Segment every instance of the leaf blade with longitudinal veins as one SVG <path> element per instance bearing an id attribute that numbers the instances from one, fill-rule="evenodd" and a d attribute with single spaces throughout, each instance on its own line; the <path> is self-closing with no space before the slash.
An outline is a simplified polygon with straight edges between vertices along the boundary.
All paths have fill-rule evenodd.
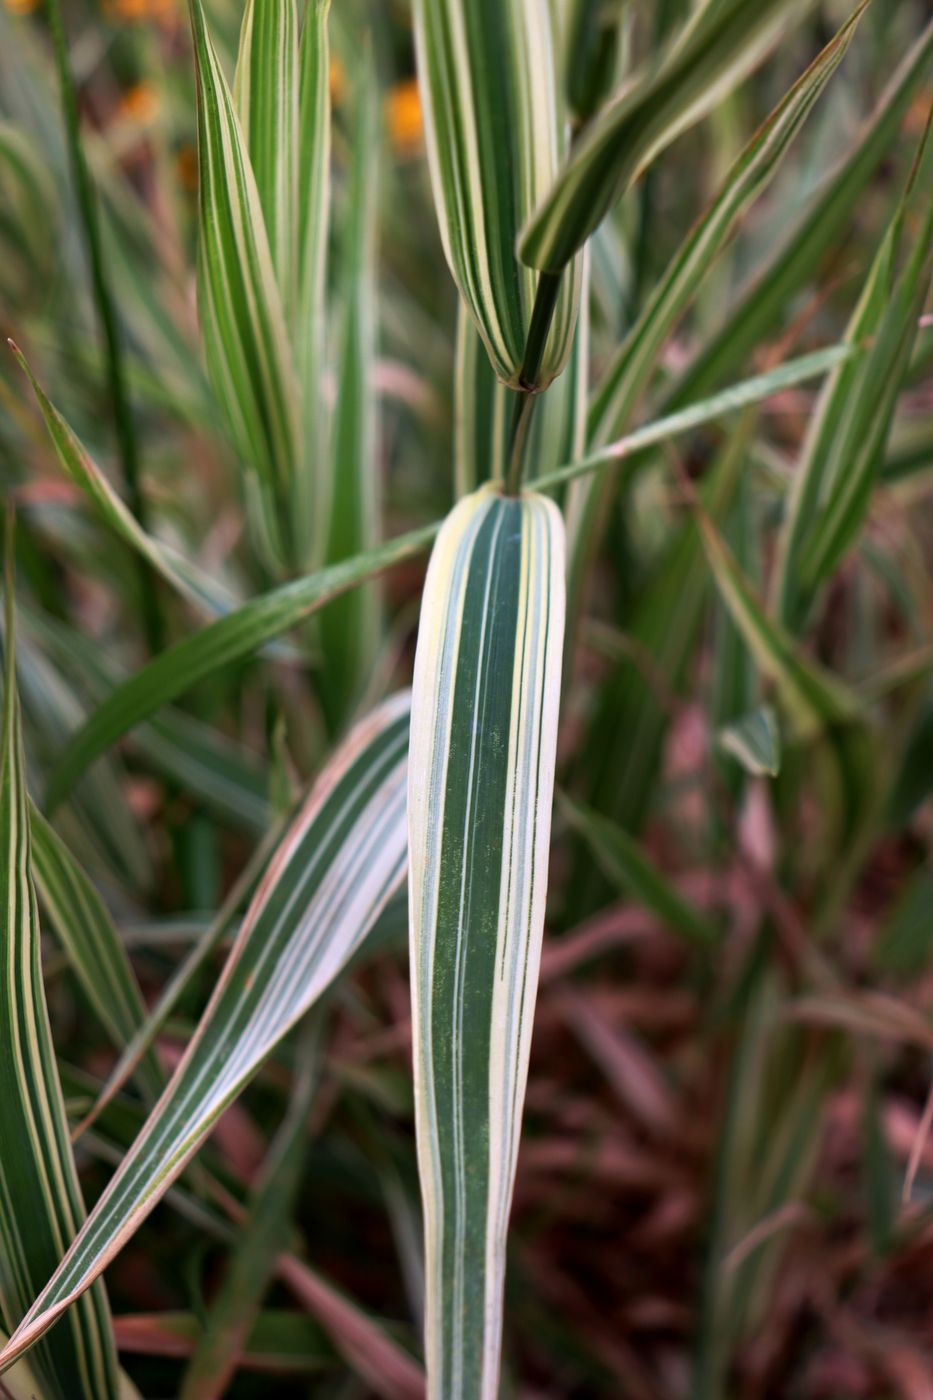
<path id="1" fill-rule="evenodd" d="M 404 875 L 406 862 L 405 795 L 410 699 L 401 693 L 362 721 L 335 753 L 285 837 L 254 898 L 200 1025 L 169 1085 L 67 1254 L 0 1354 L 0 1371 L 27 1350 L 88 1288 L 170 1186 L 223 1111 L 249 1080 L 264 1058 L 346 966 Z"/>
<path id="2" fill-rule="evenodd" d="M 520 1128 L 542 937 L 554 773 L 564 608 L 563 522 L 553 503 L 535 495 L 508 499 L 486 486 L 459 503 L 441 530 L 427 575 L 415 667 L 409 783 L 410 915 L 416 1117 L 419 1163 L 426 1227 L 426 1348 L 429 1395 L 450 1400 L 496 1396 L 500 1357 L 506 1234 Z"/>
<path id="3" fill-rule="evenodd" d="M 0 757 L 0 970 L 0 1304 L 5 1325 L 12 1331 L 18 1325 L 43 1277 L 56 1263 L 77 1233 L 85 1213 L 69 1140 L 67 1122 L 47 1012 L 39 953 L 39 922 L 33 885 L 25 771 L 17 693 L 12 585 L 12 530 L 8 530 L 2 751 Z M 76 1394 L 115 1398 L 119 1388 L 109 1311 L 103 1285 L 99 1283 L 54 1335 L 46 1340 L 34 1358 L 46 1395 L 66 1400 Z"/>
<path id="4" fill-rule="evenodd" d="M 588 443 L 594 449 L 628 428 L 673 327 L 685 312 L 739 220 L 775 177 L 787 152 L 841 62 L 852 40 L 862 9 L 855 12 L 781 100 L 735 160 L 713 202 L 684 239 L 592 395 L 587 424 Z M 581 607 L 588 563 L 596 551 L 612 492 L 612 481 L 593 479 L 574 487 L 568 497 L 568 531 L 570 555 L 570 591 L 572 615 Z"/>
<path id="5" fill-rule="evenodd" d="M 444 247 L 454 279 L 473 316 L 499 378 L 518 387 L 537 278 L 519 262 L 515 249 L 518 231 L 554 178 L 568 137 L 555 61 L 550 6 L 529 0 L 417 0 L 414 7 L 419 77 L 432 182 Z M 543 388 L 561 371 L 569 352 L 578 295 L 575 274 L 559 292 L 553 327 L 544 350 L 537 383 Z"/>
<path id="6" fill-rule="evenodd" d="M 34 806 L 28 812 L 36 881 L 44 906 L 89 1001 L 114 1044 L 121 1049 L 145 1017 L 147 1007 L 123 945 L 102 900 L 60 837 Z M 139 1081 L 153 1099 L 158 1096 L 166 1080 L 154 1051 L 148 1050 L 137 1069 Z"/>
<path id="7" fill-rule="evenodd" d="M 259 502 L 260 517 L 254 522 L 279 568 L 288 551 L 288 520 L 278 507 L 288 507 L 300 448 L 299 397 L 283 307 L 277 283 L 260 201 L 246 145 L 228 87 L 208 33 L 201 0 L 189 0 L 198 83 L 199 215 L 199 304 L 208 369 L 215 391 L 224 409 L 234 443 L 249 469 L 253 500 Z"/>
<path id="8" fill-rule="evenodd" d="M 522 231 L 520 249 L 523 260 L 531 266 L 556 273 L 565 266 L 640 172 L 680 133 L 693 124 L 756 67 L 789 23 L 805 8 L 807 0 L 769 0 L 753 5 L 744 0 L 719 0 L 695 8 L 684 29 L 672 39 L 660 62 L 636 77 L 592 119 L 560 174 Z"/>

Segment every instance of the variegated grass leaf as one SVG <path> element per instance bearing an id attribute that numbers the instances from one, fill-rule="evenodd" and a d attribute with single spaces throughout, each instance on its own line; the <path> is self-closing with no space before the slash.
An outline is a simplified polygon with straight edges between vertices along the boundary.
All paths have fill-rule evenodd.
<path id="1" fill-rule="evenodd" d="M 423 599 L 414 680 L 409 781 L 410 923 L 417 1142 L 426 1234 L 426 1350 L 429 1396 L 455 1400 L 498 1395 L 506 1235 L 518 1147 L 544 918 L 564 618 L 563 523 L 553 503 L 533 494 L 509 499 L 487 485 L 461 501 L 443 526 L 431 559 Z"/>
<path id="2" fill-rule="evenodd" d="M 346 966 L 404 875 L 406 862 L 405 787 L 410 697 L 401 693 L 385 703 L 357 726 L 333 755 L 278 850 L 259 887 L 201 1022 L 166 1090 L 58 1268 L 16 1328 L 0 1358 L 1 1369 L 33 1345 L 63 1313 L 79 1318 L 75 1305 L 185 1167 L 219 1116 L 246 1084 L 268 1054 Z"/>
<path id="3" fill-rule="evenodd" d="M 7 1330 L 15 1331 L 48 1270 L 53 1269 L 79 1230 L 85 1213 L 72 1152 L 47 1011 L 40 959 L 40 929 L 33 881 L 25 770 L 17 689 L 13 594 L 13 531 L 9 523 L 6 536 L 6 572 L 2 749 L 0 753 L 0 882 L 4 912 L 0 930 L 3 976 L 0 985 L 0 1142 L 0 1305 Z M 33 1359 L 45 1396 L 66 1400 L 76 1392 L 105 1398 L 118 1396 L 117 1366 L 108 1306 L 102 1282 L 97 1284 L 37 1351 Z"/>
<path id="4" fill-rule="evenodd" d="M 726 94 L 753 71 L 781 35 L 803 12 L 809 0 L 769 0 L 751 6 L 744 0 L 716 0 L 696 7 L 682 30 L 671 39 L 660 61 L 650 62 L 586 125 L 566 164 L 522 230 L 520 256 L 529 265 L 555 274 L 562 270 L 633 181 L 675 137 L 702 118 Z"/>
<path id="5" fill-rule="evenodd" d="M 567 126 L 554 49 L 551 7 L 532 0 L 477 0 L 466 6 L 459 0 L 417 0 L 414 7 L 419 75 L 435 201 L 448 263 L 500 379 L 516 389 L 520 384 L 539 278 L 517 260 L 516 243 L 519 230 L 553 180 L 567 146 Z M 569 354 L 578 292 L 576 272 L 548 289 L 552 327 L 543 344 L 534 379 L 542 389 L 561 371 Z"/>

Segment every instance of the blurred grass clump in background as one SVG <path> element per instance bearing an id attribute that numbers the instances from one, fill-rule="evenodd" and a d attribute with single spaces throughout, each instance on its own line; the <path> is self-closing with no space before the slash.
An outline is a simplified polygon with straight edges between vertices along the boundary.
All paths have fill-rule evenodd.
<path id="1" fill-rule="evenodd" d="M 186 1396 L 574 1397 L 919 1400 L 933 1393 L 933 146 L 933 29 L 920 0 L 391 0 L 6 0 L 0 6 L 0 322 L 0 468 L 7 515 L 0 832 L 0 1300 L 2 1384 L 16 1397 Z"/>

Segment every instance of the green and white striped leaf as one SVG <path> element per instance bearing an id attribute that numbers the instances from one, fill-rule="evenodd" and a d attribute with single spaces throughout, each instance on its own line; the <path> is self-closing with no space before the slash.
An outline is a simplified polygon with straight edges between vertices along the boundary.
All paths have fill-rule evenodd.
<path id="1" fill-rule="evenodd" d="M 802 626 L 817 593 L 854 539 L 867 511 L 872 487 L 933 274 L 933 199 L 929 203 L 905 269 L 895 281 L 895 262 L 911 189 L 909 185 L 874 259 L 847 332 L 849 343 L 870 345 L 864 355 L 839 367 L 825 386 L 808 431 L 802 461 L 795 474 L 785 527 L 781 535 L 777 587 L 777 615 L 795 632 Z M 925 152 L 922 146 L 915 173 L 919 174 Z"/>
<path id="2" fill-rule="evenodd" d="M 295 509 L 297 528 L 304 531 L 307 555 L 305 564 L 318 564 L 323 549 L 331 488 L 326 415 L 323 391 L 325 340 L 325 281 L 330 210 L 331 119 L 328 19 L 331 0 L 309 0 L 305 7 L 299 54 L 298 282 L 298 306 L 294 329 L 295 352 L 304 419 L 304 465 L 296 480 Z"/>
<path id="3" fill-rule="evenodd" d="M 912 95 L 933 58 L 933 20 L 905 56 L 875 108 L 846 154 L 820 185 L 805 210 L 762 267 L 757 268 L 728 307 L 721 323 L 706 337 L 664 401 L 665 412 L 673 410 L 710 391 L 726 375 L 737 372 L 778 323 L 794 295 L 817 273 L 828 249 L 834 247 L 849 225 L 862 193 L 885 153 L 891 148 Z"/>
<path id="4" fill-rule="evenodd" d="M 555 177 L 569 138 L 555 56 L 550 4 L 529 0 L 415 0 L 414 9 L 419 77 L 434 195 L 445 252 L 455 281 L 473 317 L 499 379 L 515 388 L 519 386 L 538 279 L 516 256 L 517 233 Z M 544 388 L 562 369 L 569 353 L 578 293 L 576 272 L 567 277 L 558 292 L 552 327 L 543 349 L 535 383 Z"/>
<path id="5" fill-rule="evenodd" d="M 439 525 L 432 524 L 403 535 L 363 554 L 272 590 L 162 652 L 110 695 L 65 748 L 50 780 L 45 806 L 50 811 L 64 798 L 89 764 L 117 740 L 161 707 L 222 666 L 256 651 L 265 643 L 300 623 L 340 592 L 353 587 L 424 551 L 438 533 Z M 608 446 L 537 479 L 538 490 L 552 490 L 591 472 L 628 462 L 655 445 L 825 373 L 855 353 L 851 346 L 834 346 L 788 361 L 777 369 L 744 380 L 664 418 L 648 423 Z"/>
<path id="6" fill-rule="evenodd" d="M 66 1114 L 56 1064 L 42 978 L 39 922 L 33 885 L 25 772 L 17 691 L 12 579 L 12 530 L 8 528 L 2 749 L 0 753 L 0 952 L 0 1214 L 0 1306 L 4 1325 L 11 1333 L 21 1321 L 43 1279 L 56 1264 L 77 1233 L 85 1213 L 69 1139 Z M 36 1353 L 33 1362 L 46 1396 L 67 1400 L 76 1395 L 116 1397 L 118 1390 L 116 1358 L 104 1285 L 98 1284 Z"/>
<path id="7" fill-rule="evenodd" d="M 556 744 L 564 613 L 563 522 L 554 504 L 534 494 L 507 499 L 488 486 L 459 502 L 441 530 L 428 570 L 415 664 L 409 782 L 410 926 L 417 1143 L 426 1233 L 426 1350 L 429 1396 L 455 1400 L 498 1395 L 506 1233 L 514 1179 L 542 940 Z"/>
<path id="8" fill-rule="evenodd" d="M 609 366 L 591 400 L 587 430 L 588 445 L 598 447 L 628 428 L 674 325 L 696 295 L 707 272 L 722 251 L 739 219 L 775 177 L 783 158 L 845 55 L 861 14 L 861 7 L 845 24 L 775 108 L 735 161 L 710 207 L 685 238 Z M 568 531 L 570 554 L 570 591 L 573 608 L 579 606 L 589 562 L 598 546 L 601 528 L 612 494 L 612 480 L 594 478 L 573 488 L 568 498 Z"/>
<path id="9" fill-rule="evenodd" d="M 247 148 L 228 87 L 208 32 L 201 0 L 189 0 L 198 82 L 199 223 L 199 306 L 208 369 L 215 392 L 224 409 L 231 436 L 251 475 L 253 500 L 258 502 L 260 517 L 254 521 L 276 565 L 289 555 L 288 507 L 300 450 L 300 421 L 297 382 L 260 199 Z"/>
<path id="10" fill-rule="evenodd" d="M 297 283 L 299 94 L 299 13 L 297 0 L 247 0 L 242 21 L 233 95 L 263 215 L 271 255 L 286 316 L 295 312 Z"/>
<path id="11" fill-rule="evenodd" d="M 762 705 L 734 722 L 724 726 L 717 732 L 717 741 L 719 748 L 735 759 L 747 773 L 756 776 L 776 777 L 780 771 L 781 757 L 780 733 L 776 714 L 770 705 Z"/>
<path id="12" fill-rule="evenodd" d="M 121 1050 L 146 1015 L 146 1006 L 124 946 L 103 901 L 60 837 L 35 807 L 30 806 L 29 819 L 36 886 L 49 919 L 88 1000 L 114 1045 Z M 137 1068 L 138 1083 L 153 1101 L 164 1087 L 165 1077 L 155 1053 L 149 1049 Z"/>
<path id="13" fill-rule="evenodd" d="M 747 0 L 710 0 L 697 6 L 684 28 L 672 38 L 660 61 L 650 62 L 642 73 L 634 76 L 586 127 L 567 162 L 521 233 L 520 254 L 527 265 L 551 272 L 561 271 L 639 174 L 682 132 L 698 121 L 759 64 L 777 40 L 807 7 L 808 0 L 765 0 L 751 5 Z"/>
<path id="14" fill-rule="evenodd" d="M 377 538 L 381 491 L 373 384 L 376 330 L 376 251 L 379 142 L 377 88 L 371 60 L 367 56 L 356 91 L 357 109 L 343 251 L 342 285 L 343 337 L 338 374 L 338 394 L 333 427 L 331 486 L 325 563 L 336 563 L 372 547 Z M 333 732 L 338 732 L 356 703 L 372 667 L 378 635 L 378 595 L 373 585 L 347 593 L 324 609 L 320 622 L 323 663 L 320 680 L 325 712 Z"/>
<path id="15" fill-rule="evenodd" d="M 145 1218 L 197 1150 L 207 1133 L 275 1046 L 347 965 L 404 875 L 406 862 L 405 793 L 410 701 L 405 693 L 391 698 L 359 724 L 336 751 L 286 835 L 258 889 L 199 1027 L 167 1088 L 77 1238 L 0 1355 L 0 1370 L 32 1346 L 63 1313 L 71 1309 Z"/>

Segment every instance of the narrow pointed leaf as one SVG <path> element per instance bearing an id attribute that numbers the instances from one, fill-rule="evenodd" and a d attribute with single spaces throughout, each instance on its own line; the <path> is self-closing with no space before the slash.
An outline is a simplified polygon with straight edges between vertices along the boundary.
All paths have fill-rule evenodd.
<path id="1" fill-rule="evenodd" d="M 416 655 L 409 786 L 410 920 L 417 1141 L 426 1230 L 426 1349 L 429 1395 L 451 1400 L 498 1395 L 506 1235 L 520 1131 L 543 928 L 559 696 L 564 606 L 563 522 L 553 504 L 535 495 L 510 500 L 486 486 L 459 503 L 441 530 L 429 567 Z"/>
<path id="2" fill-rule="evenodd" d="M 895 281 L 894 266 L 900 235 L 908 207 L 908 189 L 878 250 L 846 334 L 851 344 L 870 343 L 861 359 L 839 367 L 825 387 L 811 423 L 801 463 L 794 478 L 786 525 L 781 537 L 777 591 L 779 616 L 792 630 L 799 630 L 819 589 L 852 542 L 867 511 L 871 491 L 933 274 L 933 200 L 929 200 L 906 267 Z M 918 175 L 924 153 L 922 148 L 918 158 Z"/>
<path id="3" fill-rule="evenodd" d="M 738 761 L 748 774 L 775 777 L 780 771 L 781 755 L 780 734 L 776 715 L 770 706 L 763 705 L 732 723 L 721 728 L 716 737 L 720 748 Z"/>
<path id="4" fill-rule="evenodd" d="M 146 532 L 92 459 L 67 422 L 46 396 L 19 348 L 11 343 L 14 354 L 28 378 L 60 462 L 68 476 L 91 502 L 105 523 L 137 553 L 177 592 L 201 611 L 216 615 L 226 611 L 228 601 L 215 584 L 190 561 Z"/>
<path id="5" fill-rule="evenodd" d="M 522 232 L 520 249 L 523 260 L 534 268 L 560 272 L 642 170 L 679 134 L 694 124 L 759 64 L 775 42 L 806 6 L 798 0 L 768 0 L 756 5 L 743 0 L 713 0 L 695 8 L 683 31 L 673 37 L 662 59 L 634 77 L 589 123 L 566 164 Z"/>
<path id="6" fill-rule="evenodd" d="M 717 940 L 717 931 L 713 925 L 685 900 L 641 848 L 635 839 L 618 826 L 595 813 L 563 798 L 560 805 L 561 813 L 581 836 L 610 880 L 673 931 L 694 942 L 709 945 Z"/>
<path id="7" fill-rule="evenodd" d="M 801 215 L 773 252 L 745 283 L 719 325 L 703 341 L 665 399 L 664 411 L 672 411 L 705 393 L 744 364 L 777 324 L 796 292 L 815 276 L 828 249 L 835 247 L 851 221 L 863 191 L 897 135 L 898 129 L 912 96 L 933 58 L 933 19 L 893 75 L 877 105 L 836 167 L 824 178 Z"/>
<path id="8" fill-rule="evenodd" d="M 12 590 L 12 531 L 8 531 L 2 748 L 0 756 L 0 897 L 4 913 L 0 925 L 0 1133 L 0 1304 L 5 1327 L 12 1332 L 20 1322 L 42 1280 L 72 1242 L 85 1215 L 69 1139 L 65 1108 L 57 1071 L 40 965 L 40 930 L 32 876 L 28 809 L 17 690 Z M 118 1395 L 117 1368 L 107 1300 L 99 1283 L 32 1358 L 46 1396 L 68 1400 L 77 1393 L 106 1399 Z"/>
<path id="9" fill-rule="evenodd" d="M 372 389 L 375 348 L 376 249 L 378 138 L 376 86 L 371 61 L 367 59 L 357 91 L 358 107 L 343 254 L 343 335 L 333 429 L 332 467 L 325 563 L 336 563 L 369 549 L 376 541 L 381 495 L 376 444 L 375 398 Z M 321 677 L 322 697 L 331 728 L 336 732 L 353 708 L 372 666 L 378 630 L 378 598 L 373 585 L 346 594 L 325 608 L 320 624 L 323 658 Z"/>
<path id="10" fill-rule="evenodd" d="M 406 862 L 405 787 L 410 698 L 404 694 L 394 697 L 360 723 L 334 755 L 287 834 L 252 903 L 200 1025 L 165 1092 L 64 1259 L 0 1355 L 0 1369 L 33 1345 L 85 1292 L 171 1185 L 218 1119 L 274 1047 L 346 966 L 404 875 Z"/>
<path id="11" fill-rule="evenodd" d="M 298 458 L 300 431 L 297 383 L 260 200 L 247 148 L 228 87 L 208 33 L 201 0 L 189 0 L 198 82 L 198 133 L 200 232 L 199 259 L 199 303 L 208 370 L 235 444 L 252 476 L 262 515 L 258 527 L 281 560 L 283 527 L 275 502 L 288 501 Z"/>
<path id="12" fill-rule="evenodd" d="M 427 526 L 354 558 L 268 592 L 167 649 L 120 686 L 104 702 L 66 747 L 48 785 L 45 806 L 48 813 L 62 800 L 88 765 L 114 742 L 161 707 L 222 666 L 255 652 L 264 643 L 293 627 L 342 592 L 423 551 L 435 536 L 436 526 Z"/>
<path id="13" fill-rule="evenodd" d="M 516 258 L 517 233 L 555 176 L 567 145 L 567 127 L 554 50 L 550 5 L 527 0 L 416 0 L 414 8 L 420 85 L 435 201 L 447 260 L 500 380 L 518 386 L 538 278 Z M 552 329 L 542 359 L 538 381 L 543 388 L 560 372 L 569 352 L 577 297 L 576 276 L 571 275 L 559 291 Z"/>
<path id="14" fill-rule="evenodd" d="M 234 99 L 264 220 L 272 260 L 286 315 L 294 313 L 297 278 L 297 236 L 299 78 L 298 61 L 299 19 L 297 0 L 248 0 L 243 15 L 234 86 Z"/>
<path id="15" fill-rule="evenodd" d="M 861 14 L 861 8 L 851 17 L 777 105 L 734 162 L 712 204 L 686 236 L 613 359 L 591 399 L 587 435 L 589 446 L 597 448 L 628 428 L 672 330 L 695 297 L 708 271 L 721 253 L 738 221 L 774 178 L 788 150 L 845 55 Z M 568 526 L 572 607 L 580 607 L 588 564 L 598 547 L 602 527 L 612 495 L 612 480 L 594 478 L 573 488 L 568 500 Z"/>
<path id="16" fill-rule="evenodd" d="M 299 54 L 298 238 L 298 304 L 294 330 L 296 362 L 302 402 L 304 435 L 302 467 L 296 478 L 295 501 L 296 530 L 305 552 L 300 556 L 307 567 L 320 561 L 329 510 L 330 489 L 327 425 L 323 391 L 325 311 L 325 280 L 330 209 L 331 121 L 328 21 L 331 0 L 309 0 L 305 7 Z"/>
<path id="17" fill-rule="evenodd" d="M 44 907 L 85 994 L 113 1043 L 121 1050 L 146 1015 L 145 1002 L 123 944 L 102 899 L 59 836 L 35 807 L 31 807 L 29 816 L 36 884 Z M 164 1088 L 165 1077 L 152 1050 L 142 1059 L 137 1072 L 141 1086 L 153 1100 Z"/>

